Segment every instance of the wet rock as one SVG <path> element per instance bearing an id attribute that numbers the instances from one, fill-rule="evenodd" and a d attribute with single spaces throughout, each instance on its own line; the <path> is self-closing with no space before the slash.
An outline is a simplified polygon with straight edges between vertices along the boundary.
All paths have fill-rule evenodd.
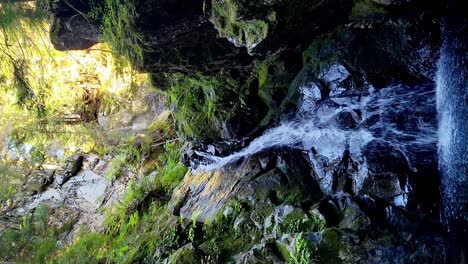
<path id="1" fill-rule="evenodd" d="M 361 191 L 362 193 L 390 201 L 395 197 L 403 193 L 408 180 L 408 176 L 412 174 L 412 171 L 409 166 L 406 156 L 399 150 L 388 143 L 378 140 L 374 140 L 363 149 L 363 155 L 365 156 L 368 167 L 368 176 L 364 181 Z"/>
<path id="2" fill-rule="evenodd" d="M 350 231 L 342 230 L 334 228 L 330 228 L 321 232 L 311 233 L 306 236 L 312 246 L 317 248 L 317 255 L 321 263 L 419 263 L 439 263 L 443 257 L 443 244 L 439 244 L 441 237 L 435 236 L 430 238 L 424 237 L 413 238 L 411 241 L 403 241 L 397 234 L 387 231 L 382 232 L 376 231 L 368 232 L 363 235 Z M 433 251 L 428 251 L 428 247 L 433 249 Z"/>
<path id="3" fill-rule="evenodd" d="M 360 122 L 360 119 L 358 115 L 355 111 L 349 110 L 342 110 L 336 117 L 336 122 L 338 126 L 339 127 L 343 129 L 353 129 L 357 128 Z"/>
<path id="4" fill-rule="evenodd" d="M 335 24 L 341 22 L 340 18 L 345 18 L 345 14 L 348 8 L 350 8 L 349 3 L 342 1 L 331 1 L 327 2 L 319 1 L 295 1 L 291 3 L 287 1 L 260 1 L 253 3 L 244 1 L 234 0 L 232 1 L 212 1 L 213 8 L 212 15 L 210 19 L 215 26 L 220 36 L 229 39 L 234 45 L 239 46 L 246 47 L 251 54 L 259 53 L 264 54 L 268 52 L 273 53 L 278 50 L 288 47 L 293 47 L 307 40 L 303 38 L 311 37 L 321 29 L 331 27 Z"/>
<path id="5" fill-rule="evenodd" d="M 225 205 L 229 198 L 233 197 L 242 185 L 242 182 L 246 182 L 251 177 L 256 175 L 261 170 L 260 166 L 257 162 L 247 161 L 243 167 L 235 167 L 231 169 L 227 168 L 222 170 L 217 170 L 210 172 L 204 172 L 194 173 L 189 171 L 177 188 L 174 191 L 170 202 L 169 207 L 172 212 L 176 212 L 176 208 L 180 208 L 180 215 L 189 220 L 194 212 L 199 213 L 198 221 L 203 222 L 214 218 L 215 214 Z"/>
<path id="6" fill-rule="evenodd" d="M 274 242 L 266 242 L 253 246 L 252 248 L 245 252 L 240 253 L 233 257 L 236 263 L 249 263 L 270 264 L 276 264 L 285 263 L 281 258 L 281 256 L 278 256 L 275 251 L 275 247 Z"/>
<path id="7" fill-rule="evenodd" d="M 293 150 L 286 150 L 277 159 L 275 168 L 265 172 L 256 155 L 214 171 L 206 172 L 188 172 L 181 184 L 174 191 L 169 206 L 174 213 L 178 213 L 185 218 L 189 219 L 194 212 L 200 213 L 198 221 L 202 222 L 213 218 L 218 210 L 222 208 L 229 199 L 237 197 L 257 207 L 259 203 L 269 205 L 280 204 L 285 201 L 297 206 L 304 204 L 311 204 L 321 199 L 323 195 L 302 152 Z M 258 226 L 263 226 L 263 220 L 260 220 Z"/>
<path id="8" fill-rule="evenodd" d="M 354 231 L 363 230 L 367 229 L 371 225 L 371 221 L 369 217 L 363 212 L 358 204 L 350 199 L 349 197 L 346 197 L 339 202 L 340 205 L 340 209 L 342 217 L 338 225 L 341 228 L 350 229 Z"/>
<path id="9" fill-rule="evenodd" d="M 441 41 L 439 24 L 436 19 L 426 16 L 410 16 L 387 20 L 379 23 L 375 23 L 370 27 L 366 28 L 352 27 L 338 27 L 334 30 L 315 39 L 309 47 L 306 57 L 311 59 L 307 66 L 309 70 L 314 71 L 316 77 L 322 76 L 335 66 L 334 72 L 343 72 L 336 70 L 344 67 L 352 75 L 341 82 L 346 85 L 334 84 L 337 89 L 335 95 L 344 94 L 339 88 L 347 88 L 347 90 L 358 88 L 367 82 L 375 87 L 384 87 L 389 84 L 400 81 L 407 81 L 412 82 L 430 79 L 434 80 L 436 70 L 435 66 Z M 368 17 L 368 22 L 374 19 Z M 360 47 L 357 50 L 351 47 Z"/>
<path id="10" fill-rule="evenodd" d="M 31 174 L 27 179 L 25 183 L 24 183 L 21 188 L 24 193 L 28 194 L 35 194 L 39 192 L 44 191 L 49 185 L 53 183 L 54 179 L 55 171 L 51 170 L 44 170 L 46 171 L 42 171 L 35 173 Z"/>

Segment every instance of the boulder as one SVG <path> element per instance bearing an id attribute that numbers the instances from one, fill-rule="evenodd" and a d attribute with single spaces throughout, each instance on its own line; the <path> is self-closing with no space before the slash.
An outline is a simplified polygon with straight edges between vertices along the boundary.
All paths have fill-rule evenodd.
<path id="1" fill-rule="evenodd" d="M 199 214 L 198 221 L 212 220 L 218 211 L 232 198 L 237 198 L 246 201 L 254 206 L 261 204 L 280 204 L 285 201 L 297 206 L 304 204 L 312 204 L 321 199 L 323 195 L 302 152 L 284 149 L 277 154 L 270 152 L 270 156 L 278 155 L 277 162 L 275 168 L 265 171 L 256 155 L 226 166 L 222 169 L 206 172 L 202 171 L 198 172 L 189 171 L 181 183 L 174 191 L 169 206 L 175 214 L 190 219 L 194 211 Z M 263 226 L 263 219 L 258 224 Z M 269 216 L 263 214 L 263 218 Z M 264 158 L 264 152 L 261 157 Z"/>
<path id="2" fill-rule="evenodd" d="M 272 242 L 269 243 L 265 242 L 254 246 L 246 252 L 242 252 L 233 257 L 236 263 L 247 263 L 270 264 L 279 264 L 286 262 L 280 258 L 282 257 L 275 254 L 275 250 L 277 251 L 275 244 Z"/>
<path id="3" fill-rule="evenodd" d="M 390 201 L 395 197 L 403 193 L 408 180 L 408 176 L 412 173 L 406 157 L 402 152 L 391 145 L 385 142 L 378 140 L 374 140 L 367 145 L 363 150 L 363 154 L 365 157 L 368 167 L 368 176 L 364 181 L 361 191 L 362 194 L 369 194 L 369 195 Z"/>

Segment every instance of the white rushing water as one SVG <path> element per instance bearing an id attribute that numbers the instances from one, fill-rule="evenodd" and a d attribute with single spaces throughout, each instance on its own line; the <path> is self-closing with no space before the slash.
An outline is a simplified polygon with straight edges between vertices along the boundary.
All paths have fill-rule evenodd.
<path id="1" fill-rule="evenodd" d="M 241 159 L 269 149 L 281 147 L 290 147 L 302 149 L 308 151 L 314 148 L 316 152 L 330 159 L 340 158 L 345 149 L 349 149 L 352 156 L 359 157 L 362 149 L 365 145 L 374 139 L 379 139 L 395 146 L 404 151 L 435 144 L 437 140 L 436 128 L 434 122 L 435 107 L 434 90 L 431 86 L 408 87 L 403 85 L 398 85 L 377 91 L 370 90 L 367 96 L 357 96 L 337 97 L 321 102 L 316 102 L 320 97 L 316 85 L 312 84 L 308 87 L 301 87 L 303 98 L 299 113 L 293 118 L 283 122 L 278 126 L 267 131 L 261 136 L 255 139 L 244 149 L 225 157 L 218 157 L 208 153 L 196 152 L 209 162 L 196 168 L 207 171 L 218 169 Z M 344 116 L 350 120 L 351 127 L 344 127 L 340 119 Z"/>
<path id="2" fill-rule="evenodd" d="M 438 134 L 439 138 L 438 147 L 439 168 L 441 176 L 443 208 L 444 216 L 449 230 L 452 231 L 466 234 L 468 227 L 468 57 L 466 56 L 468 48 L 467 39 L 468 25 L 450 24 L 446 23 L 444 27 L 444 42 L 439 61 L 437 77 L 437 107 L 439 119 L 439 127 Z"/>

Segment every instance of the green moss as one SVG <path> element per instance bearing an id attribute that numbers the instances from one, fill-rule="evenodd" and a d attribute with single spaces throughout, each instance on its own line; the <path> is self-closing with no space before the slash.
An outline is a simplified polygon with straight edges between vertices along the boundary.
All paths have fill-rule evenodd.
<path id="1" fill-rule="evenodd" d="M 280 253 L 284 260 L 288 263 L 290 262 L 290 255 L 291 255 L 287 248 L 283 244 L 276 242 L 275 244 L 277 249 Z"/>
<path id="2" fill-rule="evenodd" d="M 293 80 L 294 75 L 288 71 L 285 64 L 276 55 L 265 60 L 256 62 L 253 76 L 257 77 L 254 80 L 258 82 L 258 96 L 268 108 L 267 112 L 260 121 L 252 133 L 254 133 L 267 126 L 273 117 L 280 113 L 283 109 L 280 107 L 285 100 L 292 78 Z"/>
<path id="3" fill-rule="evenodd" d="M 129 0 L 107 0 L 102 3 L 100 2 L 93 2 L 93 6 L 89 15 L 93 18 L 102 20 L 103 39 L 111 45 L 113 54 L 116 58 L 123 57 L 137 67 L 143 65 L 144 50 L 143 45 L 143 36 L 137 29 L 136 24 L 138 17 L 136 2 Z M 125 60 L 117 60 L 117 72 L 122 74 L 122 69 L 124 69 L 127 63 Z"/>
<path id="4" fill-rule="evenodd" d="M 169 264 L 193 264 L 202 263 L 200 257 L 195 250 L 191 244 L 189 244 L 179 249 L 172 254 L 169 260 Z"/>
<path id="5" fill-rule="evenodd" d="M 212 20 L 221 37 L 227 38 L 237 46 L 243 46 L 248 48 L 249 52 L 263 40 L 268 36 L 269 24 L 263 20 L 253 19 L 246 20 L 242 18 L 239 8 L 240 4 L 235 1 L 237 0 L 219 0 L 217 1 L 213 1 L 213 16 Z M 275 19 L 275 15 L 273 12 L 268 18 L 269 20 Z"/>
<path id="6" fill-rule="evenodd" d="M 336 29 L 329 33 L 324 34 L 316 38 L 303 53 L 303 62 L 309 70 L 316 74 L 329 67 L 347 55 L 343 53 L 343 47 L 347 47 L 346 46 L 350 40 L 348 33 L 344 27 L 340 26 L 336 28 Z"/>
<path id="7" fill-rule="evenodd" d="M 285 217 L 282 222 L 278 226 L 278 230 L 282 233 L 307 233 L 320 231 L 325 229 L 325 222 L 317 216 L 313 216 L 309 217 L 303 211 L 299 209 L 295 209 L 292 213 Z"/>
<path id="8" fill-rule="evenodd" d="M 263 225 L 264 220 L 269 216 L 273 214 L 274 210 L 274 205 L 265 203 L 258 203 L 252 211 L 250 216 L 252 220 L 257 221 L 255 222 L 262 223 Z"/>
<path id="9" fill-rule="evenodd" d="M 166 76 L 172 85 L 168 92 L 169 98 L 174 110 L 174 117 L 181 133 L 188 138 L 195 138 L 210 141 L 220 139 L 224 124 L 229 123 L 233 117 L 240 114 L 246 106 L 244 102 L 245 92 L 241 86 L 235 81 L 225 75 L 211 76 L 206 76 L 199 74 L 195 76 L 187 76 L 180 74 L 167 74 Z"/>
<path id="10" fill-rule="evenodd" d="M 250 249 L 254 244 L 258 243 L 262 235 L 260 231 L 255 226 L 249 217 L 250 213 L 240 202 L 233 200 L 227 206 L 220 210 L 216 216 L 214 221 L 205 223 L 203 227 L 203 237 L 200 242 L 203 243 L 200 246 L 205 253 L 216 258 L 223 263 L 228 261 L 231 257 L 240 252 Z M 239 225 L 236 231 L 233 227 L 235 222 L 239 217 L 243 217 L 245 219 L 243 224 Z M 224 214 L 226 208 L 232 209 L 229 214 Z"/>
<path id="11" fill-rule="evenodd" d="M 354 1 L 354 5 L 351 11 L 350 19 L 354 20 L 365 19 L 375 18 L 382 17 L 387 13 L 386 9 L 382 6 L 376 3 L 369 0 L 356 0 L 358 1 Z"/>
<path id="12" fill-rule="evenodd" d="M 341 262 L 339 258 L 339 251 L 345 249 L 345 244 L 339 234 L 337 230 L 331 228 L 323 231 L 322 234 L 322 241 L 318 248 L 318 252 L 320 259 L 321 263 L 337 263 Z"/>

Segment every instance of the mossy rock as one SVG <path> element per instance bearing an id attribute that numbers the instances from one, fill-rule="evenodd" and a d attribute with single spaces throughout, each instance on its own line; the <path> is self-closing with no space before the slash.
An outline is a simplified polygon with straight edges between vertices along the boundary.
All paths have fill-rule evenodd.
<path id="1" fill-rule="evenodd" d="M 270 27 L 269 22 L 275 21 L 275 12 L 271 10 L 266 19 L 250 18 L 245 18 L 247 12 L 252 11 L 247 8 L 245 8 L 240 0 L 215 0 L 212 4 L 212 12 L 213 12 L 211 20 L 217 29 L 220 36 L 228 39 L 235 45 L 239 47 L 246 47 L 249 52 L 250 52 L 262 41 L 268 36 L 269 28 Z"/>
<path id="2" fill-rule="evenodd" d="M 278 225 L 277 230 L 281 233 L 299 233 L 303 232 L 305 233 L 321 231 L 325 228 L 325 223 L 322 219 L 317 216 L 312 215 L 310 218 L 303 210 L 299 208 L 295 208 L 292 212 L 285 217 Z"/>
<path id="3" fill-rule="evenodd" d="M 243 94 L 237 82 L 224 75 L 207 77 L 203 75 L 191 76 L 186 76 L 179 74 L 172 74 L 166 76 L 171 84 L 171 88 L 168 92 L 169 98 L 174 110 L 174 117 L 179 127 L 179 131 L 187 138 L 195 138 L 204 141 L 210 141 L 228 137 L 230 135 L 223 134 L 227 125 L 232 119 L 236 112 L 241 111 Z"/>
<path id="4" fill-rule="evenodd" d="M 200 255 L 198 253 L 192 244 L 188 244 L 177 250 L 170 256 L 168 264 L 197 264 L 202 263 Z"/>
<path id="5" fill-rule="evenodd" d="M 383 18 L 388 12 L 385 7 L 374 2 L 370 0 L 356 0 L 351 11 L 350 19 L 353 20 L 368 19 L 372 19 Z"/>

